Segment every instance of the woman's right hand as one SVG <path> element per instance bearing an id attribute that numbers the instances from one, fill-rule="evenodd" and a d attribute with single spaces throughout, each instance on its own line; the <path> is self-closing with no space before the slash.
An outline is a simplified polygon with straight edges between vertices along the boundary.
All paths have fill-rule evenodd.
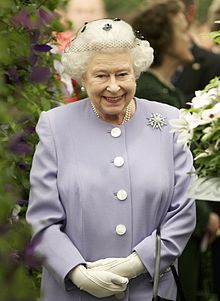
<path id="1" fill-rule="evenodd" d="M 116 295 L 126 290 L 128 282 L 129 282 L 128 278 L 120 276 L 111 272 L 105 271 L 90 270 L 85 268 L 83 265 L 78 265 L 69 273 L 69 277 L 72 281 L 79 289 L 83 290 L 92 295 L 98 298 L 109 297 L 107 296 Z"/>

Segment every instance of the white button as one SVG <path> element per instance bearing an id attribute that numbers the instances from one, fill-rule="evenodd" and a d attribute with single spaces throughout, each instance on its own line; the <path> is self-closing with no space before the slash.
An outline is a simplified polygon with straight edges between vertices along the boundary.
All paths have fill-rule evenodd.
<path id="1" fill-rule="evenodd" d="M 121 129 L 117 127 L 113 128 L 111 131 L 111 135 L 116 138 L 120 136 L 121 134 Z"/>
<path id="2" fill-rule="evenodd" d="M 116 227 L 116 233 L 119 235 L 124 235 L 126 233 L 126 229 L 125 225 L 121 224 L 118 224 Z"/>
<path id="3" fill-rule="evenodd" d="M 118 191 L 117 194 L 117 198 L 122 201 L 126 200 L 127 196 L 127 192 L 124 190 L 122 189 Z"/>
<path id="4" fill-rule="evenodd" d="M 117 157 L 115 157 L 114 160 L 114 165 L 117 167 L 119 167 L 123 166 L 124 162 L 124 158 L 119 156 Z"/>

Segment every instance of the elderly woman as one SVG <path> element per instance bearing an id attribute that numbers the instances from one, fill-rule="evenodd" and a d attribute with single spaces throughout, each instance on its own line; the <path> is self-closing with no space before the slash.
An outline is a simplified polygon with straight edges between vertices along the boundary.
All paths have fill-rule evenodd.
<path id="1" fill-rule="evenodd" d="M 190 152 L 177 143 L 175 134 L 170 133 L 169 119 L 178 117 L 178 109 L 167 105 L 135 98 L 136 80 L 142 71 L 147 70 L 153 59 L 153 52 L 147 41 L 138 39 L 135 35 L 131 26 L 122 20 L 101 19 L 86 24 L 78 32 L 76 37 L 63 56 L 63 63 L 68 73 L 83 85 L 87 92 L 88 98 L 75 103 L 65 105 L 41 114 L 37 127 L 37 131 L 40 140 L 35 153 L 31 173 L 31 189 L 27 220 L 32 226 L 36 254 L 43 255 L 42 301 L 80 301 L 104 300 L 113 301 L 119 298 L 128 301 L 144 301 L 152 299 L 152 282 L 154 271 L 156 230 L 160 228 L 161 234 L 161 257 L 159 295 L 170 300 L 176 300 L 176 290 L 174 280 L 169 268 L 176 260 L 183 250 L 195 226 L 195 210 L 194 201 L 186 197 L 187 190 L 191 181 L 192 159 Z"/>

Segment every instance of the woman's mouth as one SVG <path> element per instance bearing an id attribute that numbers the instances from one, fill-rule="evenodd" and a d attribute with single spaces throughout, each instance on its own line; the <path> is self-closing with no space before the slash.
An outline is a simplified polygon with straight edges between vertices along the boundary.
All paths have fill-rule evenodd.
<path id="1" fill-rule="evenodd" d="M 122 96 L 112 97 L 108 97 L 104 96 L 105 100 L 110 103 L 114 103 L 112 104 L 119 102 L 122 98 Z"/>

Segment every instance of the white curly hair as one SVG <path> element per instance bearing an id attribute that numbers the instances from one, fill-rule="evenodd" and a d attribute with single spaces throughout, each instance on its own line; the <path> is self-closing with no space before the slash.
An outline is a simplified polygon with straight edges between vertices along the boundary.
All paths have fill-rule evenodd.
<path id="1" fill-rule="evenodd" d="M 84 26 L 79 29 L 75 38 L 67 48 L 62 56 L 62 62 L 65 72 L 80 83 L 83 74 L 85 73 L 91 57 L 94 53 L 98 53 L 110 50 L 117 51 L 117 49 L 129 51 L 133 65 L 136 80 L 140 75 L 140 74 L 148 69 L 153 61 L 153 50 L 148 41 L 137 38 L 135 33 L 131 26 L 125 21 L 118 19 L 99 19 L 85 24 Z"/>

